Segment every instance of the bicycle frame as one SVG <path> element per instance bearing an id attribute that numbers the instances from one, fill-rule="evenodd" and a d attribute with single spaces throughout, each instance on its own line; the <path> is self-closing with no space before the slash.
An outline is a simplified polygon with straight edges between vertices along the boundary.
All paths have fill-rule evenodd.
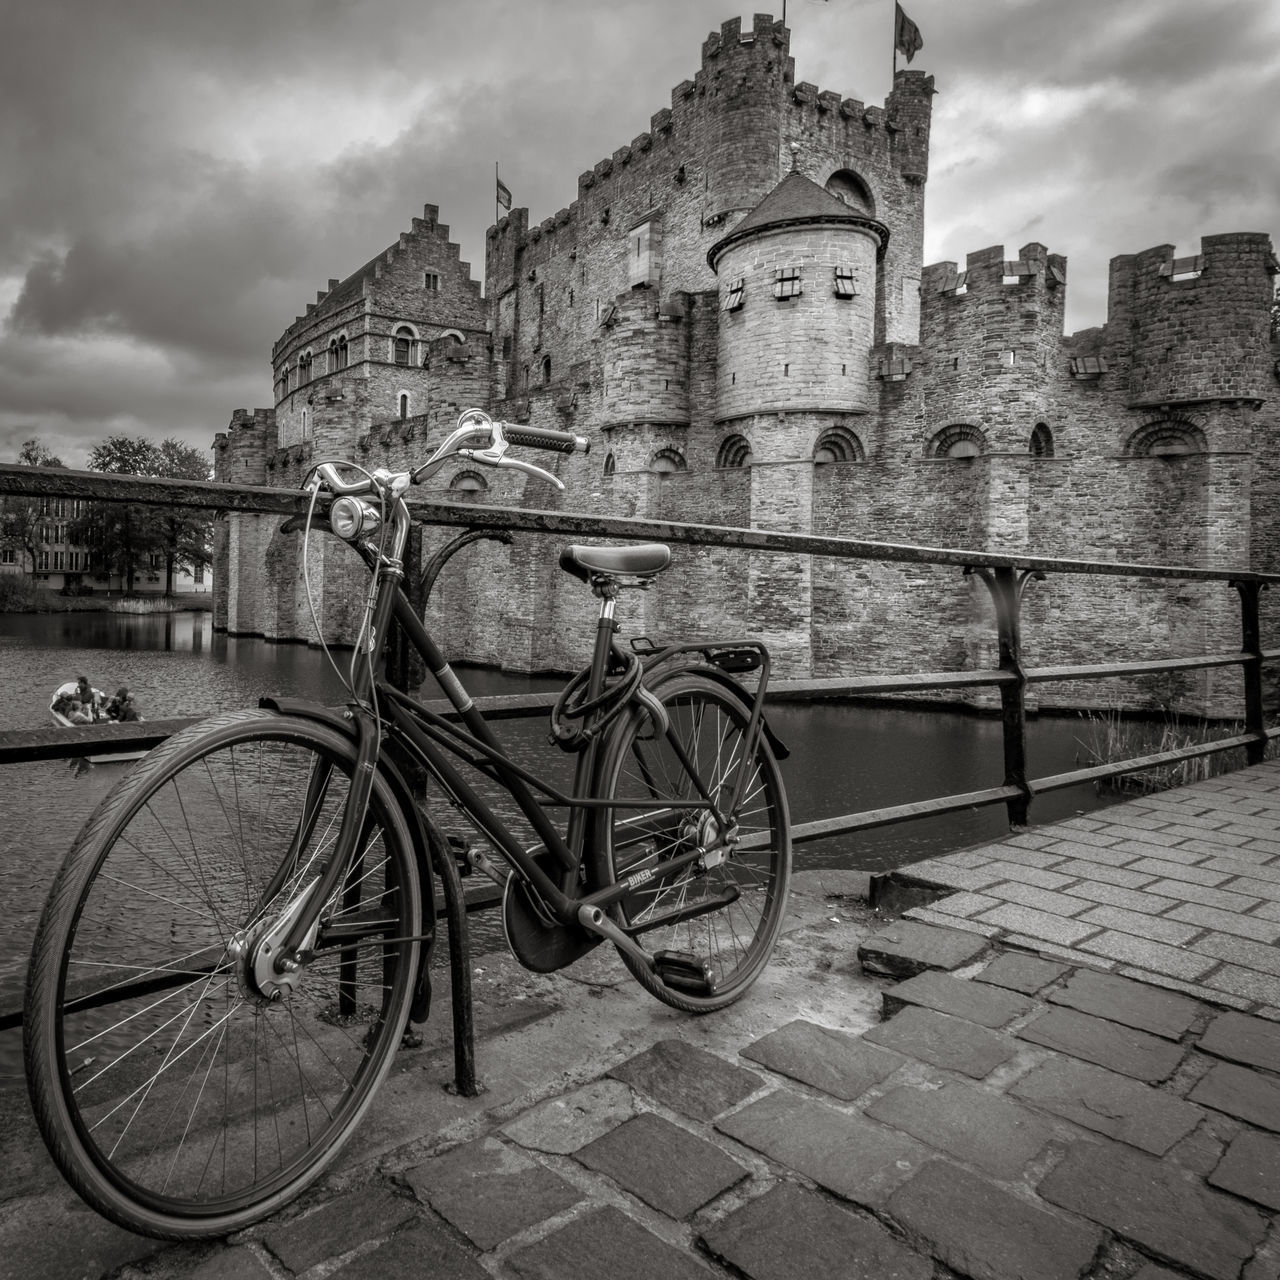
<path id="1" fill-rule="evenodd" d="M 565 795 L 511 760 L 450 666 L 404 592 L 402 558 L 409 531 L 409 513 L 402 500 L 396 500 L 390 552 L 381 552 L 368 540 L 355 545 L 377 579 L 367 659 L 357 665 L 354 701 L 347 712 L 357 733 L 357 765 L 335 850 L 306 906 L 290 923 L 281 953 L 283 963 L 301 956 L 323 907 L 335 891 L 356 846 L 386 728 L 390 727 L 392 744 L 405 750 L 468 816 L 543 907 L 548 925 L 585 926 L 642 955 L 631 938 L 602 915 L 642 883 L 671 877 L 708 853 L 698 846 L 620 883 L 583 894 L 583 859 L 595 834 L 592 813 L 628 807 L 660 816 L 678 808 L 711 813 L 720 831 L 728 824 L 679 742 L 670 739 L 699 798 L 656 803 L 600 798 L 598 784 L 601 738 L 592 734 L 577 755 L 571 795 Z M 461 728 L 373 674 L 395 619 L 454 709 Z M 744 782 L 744 768 L 764 727 L 762 711 L 769 657 L 760 643 L 741 639 L 710 643 L 681 644 L 648 651 L 645 672 L 656 671 L 683 653 L 754 655 L 751 665 L 761 667 L 761 680 L 752 702 L 747 741 L 728 811 L 732 812 Z M 495 779 L 512 798 L 542 844 L 527 849 L 450 761 L 452 754 Z M 590 702 L 604 691 L 615 646 L 614 596 L 604 595 L 584 697 Z M 482 851 L 474 851 L 471 862 L 500 882 L 502 875 Z M 564 835 L 548 815 L 549 806 L 569 810 Z M 553 861 L 556 876 L 550 875 L 536 859 L 545 854 Z"/>

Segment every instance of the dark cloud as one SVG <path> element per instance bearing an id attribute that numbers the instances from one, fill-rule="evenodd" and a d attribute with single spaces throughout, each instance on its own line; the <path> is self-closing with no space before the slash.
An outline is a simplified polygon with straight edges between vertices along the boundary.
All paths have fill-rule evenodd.
<path id="1" fill-rule="evenodd" d="M 217 0 L 48 0 L 11 10 L 0 50 L 0 458 L 39 428 L 69 457 L 116 429 L 207 444 L 234 408 L 270 404 L 270 345 L 331 277 L 344 277 L 395 239 L 425 202 L 436 204 L 476 278 L 483 276 L 484 231 L 493 218 L 493 163 L 534 222 L 572 202 L 578 174 L 643 132 L 676 83 L 695 74 L 705 34 L 744 11 L 718 0 Z M 937 90 L 925 257 L 958 259 L 991 243 L 1039 241 L 1070 257 L 1069 322 L 1075 328 L 1104 318 L 1107 258 L 1168 241 L 1191 253 L 1202 233 L 1274 229 L 1280 213 L 1280 117 L 1273 104 L 1278 27 L 1271 0 L 1234 0 L 1228 8 L 1181 0 L 908 0 L 926 43 L 912 65 L 935 75 Z M 875 103 L 889 90 L 892 7 L 880 0 L 792 0 L 788 12 L 799 78 Z"/>

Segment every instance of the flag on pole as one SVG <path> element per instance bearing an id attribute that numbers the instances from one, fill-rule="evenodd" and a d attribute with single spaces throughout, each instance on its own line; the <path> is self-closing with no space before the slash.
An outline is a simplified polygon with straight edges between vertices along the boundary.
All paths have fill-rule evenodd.
<path id="1" fill-rule="evenodd" d="M 512 196 L 510 191 L 500 178 L 496 178 L 496 201 L 503 209 L 510 210 L 512 205 Z"/>
<path id="2" fill-rule="evenodd" d="M 900 4 L 895 3 L 895 50 L 902 53 L 909 64 L 915 53 L 923 47 L 923 41 L 918 27 L 904 12 Z"/>

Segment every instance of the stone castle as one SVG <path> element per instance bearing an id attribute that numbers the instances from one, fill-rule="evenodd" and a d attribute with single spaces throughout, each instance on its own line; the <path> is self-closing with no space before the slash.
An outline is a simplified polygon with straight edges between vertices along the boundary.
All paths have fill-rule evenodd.
<path id="1" fill-rule="evenodd" d="M 536 225 L 517 207 L 487 232 L 484 297 L 432 204 L 395 243 L 345 280 L 332 279 L 273 346 L 275 409 L 237 410 L 215 442 L 217 479 L 255 485 L 295 486 L 313 458 L 348 456 L 372 468 L 421 461 L 462 409 L 476 404 L 507 420 L 568 428 L 592 439 L 590 455 L 555 459 L 564 494 L 537 480 L 456 463 L 425 487 L 434 498 L 1070 558 L 1280 570 L 1280 449 L 1270 311 L 1277 263 L 1266 233 L 1207 235 L 1193 258 L 1164 245 L 1112 259 L 1106 325 L 1064 337 L 1067 259 L 1036 243 L 971 252 L 965 262 L 921 266 L 933 77 L 901 70 L 883 106 L 873 106 L 795 79 L 786 27 L 759 14 L 748 29 L 735 19 L 707 37 L 696 76 L 679 84 L 643 132 L 578 177 L 576 199 Z M 669 638 L 750 633 L 770 643 L 780 674 L 815 676 L 992 665 L 994 641 L 985 589 L 956 569 L 678 548 L 676 565 L 647 596 L 627 600 L 626 632 Z M 430 608 L 454 655 L 523 670 L 567 670 L 582 662 L 589 634 L 583 588 L 556 570 L 553 542 L 522 534 L 510 546 L 475 542 L 440 577 Z M 1031 662 L 1097 661 L 1239 649 L 1239 603 L 1224 584 L 1052 576 L 1027 592 L 1023 624 Z M 314 640 L 299 573 L 300 542 L 268 517 L 232 515 L 218 532 L 215 624 L 234 633 Z M 349 641 L 362 593 L 352 552 L 332 540 L 310 551 L 326 640 Z M 1135 687 L 1040 686 L 1040 705 L 1144 700 L 1153 692 Z M 1224 707 L 1239 677 L 1198 675 L 1177 691 L 1193 705 Z M 427 528 L 428 550 L 457 532 Z"/>

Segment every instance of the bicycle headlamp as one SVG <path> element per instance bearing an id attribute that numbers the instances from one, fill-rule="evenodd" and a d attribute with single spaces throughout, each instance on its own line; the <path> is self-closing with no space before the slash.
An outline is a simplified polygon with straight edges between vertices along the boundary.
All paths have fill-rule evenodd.
<path id="1" fill-rule="evenodd" d="M 378 529 L 380 522 L 380 516 L 376 508 L 354 497 L 346 496 L 335 499 L 329 510 L 329 521 L 332 531 L 343 540 L 352 541 L 361 536 L 370 534 Z"/>

